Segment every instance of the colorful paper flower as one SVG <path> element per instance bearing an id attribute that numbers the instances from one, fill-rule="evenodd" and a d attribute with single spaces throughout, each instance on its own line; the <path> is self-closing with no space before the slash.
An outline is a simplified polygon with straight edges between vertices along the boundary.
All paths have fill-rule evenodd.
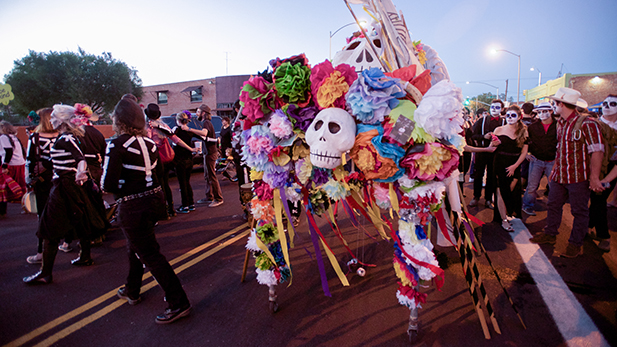
<path id="1" fill-rule="evenodd" d="M 402 87 L 398 82 L 399 80 L 385 76 L 381 70 L 374 68 L 363 70 L 363 72 L 351 86 L 346 96 L 347 103 L 356 117 L 356 119 L 366 124 L 372 124 L 381 123 L 390 110 L 398 105 L 398 98 L 404 97 L 406 93 Z"/>
<path id="2" fill-rule="evenodd" d="M 286 115 L 281 109 L 277 109 L 272 115 L 269 121 L 269 128 L 271 133 L 275 136 L 280 139 L 285 139 L 290 137 L 293 133 L 293 126 L 291 122 Z"/>
<path id="3" fill-rule="evenodd" d="M 269 223 L 273 221 L 274 217 L 274 210 L 270 202 L 271 201 L 263 201 L 256 198 L 251 199 L 251 213 L 255 219 L 261 220 Z"/>
<path id="4" fill-rule="evenodd" d="M 407 175 L 411 178 L 416 178 L 422 180 L 443 180 L 447 177 L 457 168 L 459 155 L 455 148 L 445 146 L 439 143 L 429 143 L 424 145 L 424 150 L 407 154 L 400 162 L 401 166 L 407 168 Z"/>
<path id="5" fill-rule="evenodd" d="M 308 156 L 304 158 L 299 160 L 295 163 L 295 167 L 296 175 L 299 181 L 304 185 L 308 182 L 312 175 L 313 167 L 310 161 L 310 156 L 309 158 Z"/>
<path id="6" fill-rule="evenodd" d="M 290 104 L 283 107 L 283 109 L 290 118 L 294 126 L 294 128 L 302 132 L 306 132 L 306 131 L 319 111 L 319 108 L 315 106 L 300 107 L 294 104 Z"/>
<path id="7" fill-rule="evenodd" d="M 273 76 L 274 83 L 277 96 L 282 99 L 284 103 L 291 103 L 302 104 L 310 100 L 310 73 L 311 71 L 309 67 L 298 63 L 293 65 L 291 62 L 284 62 L 275 69 Z"/>
<path id="8" fill-rule="evenodd" d="M 345 95 L 349 89 L 349 86 L 358 78 L 354 68 L 346 64 L 340 64 L 334 68 L 329 60 L 323 62 L 314 66 L 311 72 L 311 88 L 317 104 L 320 109 L 332 107 L 345 108 Z"/>
<path id="9" fill-rule="evenodd" d="M 267 82 L 263 77 L 255 76 L 244 82 L 239 98 L 242 106 L 243 106 L 242 113 L 244 115 L 249 119 L 251 123 L 257 123 L 257 121 L 264 117 L 264 115 L 271 112 L 275 108 L 274 97 L 275 95 L 272 89 L 272 84 Z"/>
<path id="10" fill-rule="evenodd" d="M 349 195 L 349 193 L 341 183 L 333 179 L 330 179 L 321 187 L 332 200 L 337 201 L 343 199 Z"/>
<path id="11" fill-rule="evenodd" d="M 329 208 L 330 204 L 330 200 L 326 193 L 323 189 L 318 188 L 314 188 L 309 190 L 309 203 L 308 208 L 312 214 L 316 215 L 320 215 L 324 213 Z"/>
<path id="12" fill-rule="evenodd" d="M 267 201 L 272 199 L 273 197 L 273 191 L 271 187 L 265 182 L 263 180 L 261 181 L 254 181 L 253 183 L 253 187 L 255 195 L 257 196 L 259 200 L 263 201 Z"/>
<path id="13" fill-rule="evenodd" d="M 388 209 L 392 207 L 390 201 L 389 186 L 386 184 L 378 183 L 373 184 L 374 194 L 375 201 L 378 206 L 383 209 Z"/>
<path id="14" fill-rule="evenodd" d="M 462 96 L 461 89 L 448 80 L 442 80 L 432 87 L 424 96 L 420 104 L 414 114 L 414 118 L 418 125 L 425 131 L 432 136 L 439 139 L 449 139 L 452 135 L 459 134 L 462 130 L 463 119 L 461 114 L 463 97 Z"/>
<path id="15" fill-rule="evenodd" d="M 277 230 L 272 223 L 267 223 L 267 224 L 260 226 L 256 228 L 256 233 L 257 235 L 263 243 L 267 245 L 279 240 L 279 235 L 277 231 Z"/>

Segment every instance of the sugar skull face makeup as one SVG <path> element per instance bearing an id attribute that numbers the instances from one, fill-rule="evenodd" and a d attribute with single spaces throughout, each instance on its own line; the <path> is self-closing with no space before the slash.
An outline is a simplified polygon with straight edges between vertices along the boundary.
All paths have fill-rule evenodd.
<path id="1" fill-rule="evenodd" d="M 536 110 L 538 118 L 541 120 L 545 120 L 549 118 L 551 115 L 552 110 L 542 109 L 538 109 L 540 110 Z"/>
<path id="2" fill-rule="evenodd" d="M 602 114 L 605 116 L 612 116 L 616 114 L 617 114 L 617 97 L 614 97 L 610 96 L 606 98 L 602 104 Z"/>
<path id="3" fill-rule="evenodd" d="M 490 107 L 490 112 L 491 116 L 495 117 L 500 115 L 501 113 L 502 107 L 500 103 L 492 103 Z"/>
<path id="4" fill-rule="evenodd" d="M 506 113 L 506 122 L 509 124 L 514 124 L 518 121 L 519 117 L 517 113 L 513 111 L 510 111 Z"/>

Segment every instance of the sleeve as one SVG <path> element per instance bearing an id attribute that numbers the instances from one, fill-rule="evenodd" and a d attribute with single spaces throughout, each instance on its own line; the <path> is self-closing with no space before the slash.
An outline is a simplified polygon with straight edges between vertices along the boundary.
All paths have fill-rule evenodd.
<path id="1" fill-rule="evenodd" d="M 482 122 L 482 118 L 480 118 L 473 124 L 471 134 L 471 139 L 479 142 L 480 141 L 484 140 L 484 138 L 482 134 L 481 133 Z"/>
<path id="2" fill-rule="evenodd" d="M 1 136 L 0 134 L 0 145 L 4 150 L 5 153 L 1 163 L 3 168 L 6 168 L 12 157 L 13 153 L 13 149 L 10 143 L 9 139 L 7 135 L 2 134 Z"/>
<path id="3" fill-rule="evenodd" d="M 583 123 L 581 128 L 584 134 L 588 150 L 589 153 L 598 152 L 604 152 L 604 142 L 600 128 L 600 126 L 594 121 L 585 120 Z"/>
<path id="4" fill-rule="evenodd" d="M 102 159 L 105 156 L 107 143 L 106 143 L 104 135 L 99 131 L 98 130 L 95 136 L 94 143 L 95 141 L 96 145 L 97 154 L 101 154 L 100 155 Z"/>
<path id="5" fill-rule="evenodd" d="M 38 137 L 38 133 L 32 133 L 28 140 L 27 148 L 26 165 L 25 170 L 26 168 L 26 178 L 28 182 L 31 179 L 35 170 L 34 170 L 37 163 L 39 157 L 37 147 L 36 141 Z"/>
<path id="6" fill-rule="evenodd" d="M 107 192 L 116 193 L 119 189 L 119 184 L 120 176 L 122 169 L 122 153 L 120 153 L 120 148 L 116 147 L 114 140 L 107 145 L 106 152 L 104 159 L 103 168 L 103 172 L 101 178 L 100 186 L 103 190 Z"/>
<path id="7" fill-rule="evenodd" d="M 77 140 L 74 136 L 70 136 L 66 138 L 67 146 L 65 146 L 65 149 L 70 152 L 76 163 L 78 163 L 84 160 L 85 160 L 85 158 L 81 149 L 78 144 Z"/>

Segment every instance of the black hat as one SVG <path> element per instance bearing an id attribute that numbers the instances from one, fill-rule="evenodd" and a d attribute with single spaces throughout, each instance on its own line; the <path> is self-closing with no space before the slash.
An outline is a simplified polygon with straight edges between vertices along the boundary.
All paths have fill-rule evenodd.
<path id="1" fill-rule="evenodd" d="M 160 118 L 161 114 L 158 104 L 150 103 L 144 111 L 147 117 L 152 120 L 155 120 Z"/>
<path id="2" fill-rule="evenodd" d="M 145 118 L 141 108 L 137 103 L 129 99 L 121 99 L 116 105 L 112 117 L 115 117 L 117 122 L 121 123 L 131 128 L 139 129 L 143 129 L 145 126 Z"/>

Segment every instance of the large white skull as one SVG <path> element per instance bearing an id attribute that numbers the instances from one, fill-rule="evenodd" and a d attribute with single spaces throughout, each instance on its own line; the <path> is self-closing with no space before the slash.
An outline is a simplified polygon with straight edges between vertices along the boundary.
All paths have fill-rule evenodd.
<path id="1" fill-rule="evenodd" d="M 307 143 L 310 147 L 310 159 L 312 164 L 317 167 L 333 169 L 341 164 L 341 155 L 352 148 L 355 142 L 356 126 L 354 119 L 347 111 L 339 108 L 328 108 L 319 112 L 307 130 L 305 137 Z"/>
<path id="2" fill-rule="evenodd" d="M 354 67 L 357 72 L 374 67 L 381 69 L 382 67 L 379 59 L 368 44 L 365 37 L 355 37 L 340 51 L 337 52 L 332 60 L 332 65 L 335 66 L 344 63 Z M 383 55 L 383 47 L 382 47 L 380 34 L 375 30 L 369 30 L 366 33 L 376 49 L 379 55 Z"/>

